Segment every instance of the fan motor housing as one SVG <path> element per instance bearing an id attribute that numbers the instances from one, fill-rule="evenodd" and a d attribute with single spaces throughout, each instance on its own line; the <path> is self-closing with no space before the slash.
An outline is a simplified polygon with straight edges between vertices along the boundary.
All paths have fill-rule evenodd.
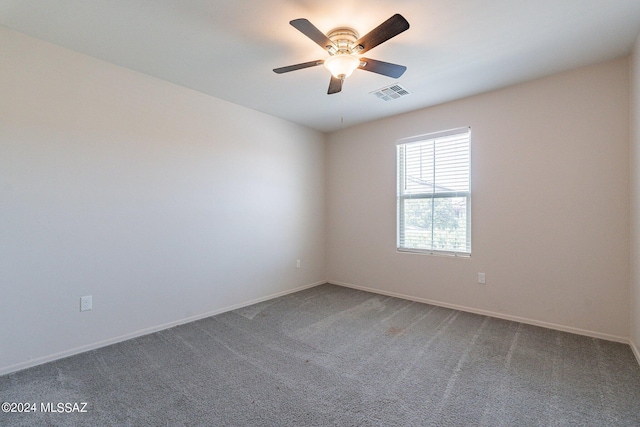
<path id="1" fill-rule="evenodd" d="M 354 29 L 347 27 L 340 27 L 332 30 L 326 35 L 338 48 L 337 52 L 332 52 L 335 54 L 349 54 L 356 53 L 360 49 L 356 49 L 355 42 L 359 39 L 359 35 Z"/>

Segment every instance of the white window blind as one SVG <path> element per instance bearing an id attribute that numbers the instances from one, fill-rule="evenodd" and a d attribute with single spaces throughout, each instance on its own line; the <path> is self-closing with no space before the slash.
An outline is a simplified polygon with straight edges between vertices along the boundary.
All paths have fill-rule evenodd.
<path id="1" fill-rule="evenodd" d="M 470 128 L 462 128 L 449 131 L 415 137 L 402 140 L 397 142 L 397 180 L 398 235 L 397 244 L 398 250 L 415 252 L 440 253 L 467 256 L 471 254 L 471 230 L 470 145 Z"/>

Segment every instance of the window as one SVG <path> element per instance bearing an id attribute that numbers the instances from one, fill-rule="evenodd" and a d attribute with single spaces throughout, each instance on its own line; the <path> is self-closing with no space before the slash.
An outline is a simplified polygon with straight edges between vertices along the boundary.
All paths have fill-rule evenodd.
<path id="1" fill-rule="evenodd" d="M 463 128 L 400 140 L 397 144 L 397 207 L 398 211 L 397 246 L 400 251 L 432 253 L 467 256 L 471 254 L 471 230 L 470 151 L 470 128 Z"/>

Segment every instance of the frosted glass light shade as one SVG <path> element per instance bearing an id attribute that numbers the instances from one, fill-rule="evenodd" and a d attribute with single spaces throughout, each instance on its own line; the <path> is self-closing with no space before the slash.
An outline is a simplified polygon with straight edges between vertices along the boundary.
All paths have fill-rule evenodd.
<path id="1" fill-rule="evenodd" d="M 324 65 L 331 73 L 334 77 L 339 78 L 343 77 L 345 78 L 350 76 L 355 69 L 359 66 L 360 60 L 354 56 L 346 54 L 340 55 L 335 55 L 328 58 L 324 61 Z"/>

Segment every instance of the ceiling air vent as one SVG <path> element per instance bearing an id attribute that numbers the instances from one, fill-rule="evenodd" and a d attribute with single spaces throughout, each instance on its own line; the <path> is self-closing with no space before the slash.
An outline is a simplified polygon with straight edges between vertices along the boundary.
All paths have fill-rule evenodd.
<path id="1" fill-rule="evenodd" d="M 393 84 L 395 85 L 389 86 L 372 92 L 370 93 L 385 101 L 388 101 L 402 97 L 411 94 L 405 88 L 398 84 Z"/>

